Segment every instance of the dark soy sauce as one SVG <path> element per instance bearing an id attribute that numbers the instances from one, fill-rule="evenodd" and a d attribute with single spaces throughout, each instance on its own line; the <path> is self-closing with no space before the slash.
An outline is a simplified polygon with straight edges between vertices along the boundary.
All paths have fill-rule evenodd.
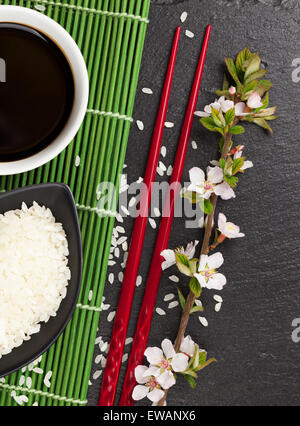
<path id="1" fill-rule="evenodd" d="M 44 149 L 55 139 L 62 130 L 71 114 L 74 98 L 74 82 L 72 72 L 68 61 L 55 43 L 42 33 L 30 27 L 11 23 L 0 23 L 0 162 L 14 161 L 28 157 Z"/>

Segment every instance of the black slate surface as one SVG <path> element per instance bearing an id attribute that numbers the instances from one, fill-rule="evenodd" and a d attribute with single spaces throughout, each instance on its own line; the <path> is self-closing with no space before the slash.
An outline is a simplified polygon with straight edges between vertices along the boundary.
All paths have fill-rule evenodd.
<path id="1" fill-rule="evenodd" d="M 300 83 L 292 82 L 292 61 L 300 55 L 300 9 L 298 1 L 263 0 L 257 1 L 190 0 L 167 5 L 158 5 L 159 1 L 153 1 L 135 108 L 134 118 L 146 123 L 143 133 L 133 126 L 131 131 L 126 161 L 129 183 L 143 176 L 174 30 L 180 23 L 181 12 L 188 11 L 188 18 L 182 27 L 195 33 L 194 40 L 182 35 L 168 117 L 176 126 L 166 130 L 163 144 L 168 148 L 167 158 L 162 160 L 167 166 L 173 162 L 181 126 L 206 24 L 210 23 L 214 26 L 198 106 L 198 110 L 214 100 L 214 91 L 222 84 L 223 56 L 234 56 L 246 45 L 259 52 L 270 72 L 269 76 L 274 85 L 271 95 L 271 104 L 279 106 L 280 119 L 273 123 L 274 137 L 267 136 L 259 127 L 247 126 L 246 133 L 235 140 L 247 146 L 246 154 L 256 165 L 241 180 L 235 200 L 219 203 L 219 208 L 246 233 L 246 239 L 228 242 L 221 248 L 226 261 L 222 271 L 228 277 L 228 284 L 221 294 L 224 300 L 221 312 L 214 312 L 213 292 L 205 291 L 202 299 L 206 309 L 204 314 L 210 324 L 206 329 L 201 325 L 197 315 L 191 318 L 188 331 L 198 343 L 220 362 L 201 372 L 196 390 L 192 390 L 182 378 L 169 392 L 168 405 L 222 406 L 237 405 L 300 405 L 300 344 L 293 343 L 291 337 L 293 319 L 300 317 L 299 256 L 299 244 L 298 240 L 300 175 L 299 112 Z M 163 298 L 168 293 L 175 293 L 176 287 L 167 277 L 178 271 L 174 270 L 163 275 L 157 304 L 168 312 L 165 317 L 154 315 L 149 344 L 158 346 L 164 337 L 175 339 L 180 316 L 180 309 L 167 310 Z M 209 161 L 217 156 L 217 138 L 202 128 L 196 119 L 191 137 L 198 143 L 198 151 L 189 150 L 183 180 L 188 182 L 188 170 L 194 166 L 206 167 Z M 145 243 L 140 272 L 144 283 L 137 289 L 128 336 L 133 336 L 146 277 L 155 240 L 156 232 L 149 226 Z M 105 292 L 106 302 L 111 304 L 110 311 L 104 312 L 101 319 L 99 333 L 106 341 L 110 337 L 113 325 L 106 320 L 108 312 L 116 309 L 121 284 L 116 279 L 113 285 L 107 284 Z M 202 231 L 184 229 L 184 219 L 175 219 L 169 246 L 174 247 L 202 236 Z M 92 379 L 89 394 L 89 405 L 96 405 L 101 381 Z M 127 236 L 132 231 L 133 219 L 125 219 Z M 149 86 L 155 94 L 147 96 L 140 90 Z M 123 364 L 118 396 L 127 364 Z M 117 265 L 109 270 L 117 275 L 121 268 Z M 146 399 L 137 405 L 149 404 Z M 101 368 L 95 364 L 92 372 Z M 95 356 L 100 353 L 97 347 Z"/>

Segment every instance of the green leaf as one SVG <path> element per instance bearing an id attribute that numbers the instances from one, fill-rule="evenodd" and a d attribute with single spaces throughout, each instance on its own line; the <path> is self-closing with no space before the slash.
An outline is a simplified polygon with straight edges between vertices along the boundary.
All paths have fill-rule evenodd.
<path id="1" fill-rule="evenodd" d="M 221 128 L 223 127 L 223 124 L 221 118 L 221 113 L 220 111 L 215 109 L 212 107 L 211 109 L 212 113 L 212 117 L 214 121 L 215 125 Z"/>
<path id="2" fill-rule="evenodd" d="M 273 134 L 273 130 L 272 129 L 267 122 L 266 119 L 262 118 L 255 118 L 254 120 L 253 118 L 253 123 L 254 123 L 260 127 L 268 131 L 272 134 Z"/>
<path id="3" fill-rule="evenodd" d="M 214 240 L 213 244 L 215 245 L 216 244 L 219 237 L 219 233 L 218 228 L 215 228 Z"/>
<path id="4" fill-rule="evenodd" d="M 231 157 L 229 156 L 227 159 L 224 170 L 225 175 L 229 175 L 230 176 L 232 175 L 232 171 L 233 161 Z"/>
<path id="5" fill-rule="evenodd" d="M 218 90 L 215 92 L 219 97 L 224 96 L 227 98 L 230 97 L 230 94 L 228 90 Z"/>
<path id="6" fill-rule="evenodd" d="M 237 135 L 245 133 L 245 129 L 241 126 L 238 125 L 238 126 L 231 127 L 229 130 L 230 133 L 234 135 Z"/>
<path id="7" fill-rule="evenodd" d="M 265 75 L 268 71 L 269 70 L 262 69 L 255 72 L 248 76 L 248 77 L 245 81 L 245 85 L 247 85 L 253 81 L 256 80 L 258 80 L 265 76 Z"/>
<path id="8" fill-rule="evenodd" d="M 225 174 L 224 179 L 232 188 L 235 188 L 236 187 L 238 182 L 239 182 L 239 179 L 235 176 L 230 176 L 226 175 Z"/>
<path id="9" fill-rule="evenodd" d="M 198 377 L 196 373 L 196 372 L 191 369 L 189 369 L 185 371 L 184 374 L 185 375 L 194 377 L 196 379 Z M 198 368 L 199 370 L 199 367 Z"/>
<path id="10" fill-rule="evenodd" d="M 222 90 L 223 92 L 228 91 L 230 87 L 230 83 L 228 79 L 226 74 L 224 74 L 223 83 Z"/>
<path id="11" fill-rule="evenodd" d="M 195 379 L 192 376 L 188 375 L 184 375 L 184 377 L 187 381 L 192 389 L 195 389 L 197 384 L 196 383 Z"/>
<path id="12" fill-rule="evenodd" d="M 219 142 L 219 149 L 221 153 L 222 153 L 225 141 L 224 135 L 223 138 L 222 136 Z"/>
<path id="13" fill-rule="evenodd" d="M 226 112 L 225 116 L 225 120 L 226 124 L 230 126 L 231 125 L 233 124 L 235 117 L 235 109 L 233 106 L 233 108 Z"/>
<path id="14" fill-rule="evenodd" d="M 190 264 L 189 260 L 187 256 L 181 253 L 179 253 L 175 251 L 176 261 L 177 268 L 178 268 L 181 273 L 187 276 L 191 276 Z"/>
<path id="15" fill-rule="evenodd" d="M 277 109 L 277 107 L 271 107 L 273 108 L 268 108 L 260 110 L 259 112 L 255 113 L 255 117 L 268 117 L 274 115 Z"/>
<path id="16" fill-rule="evenodd" d="M 203 365 L 204 364 L 206 363 L 207 359 L 207 353 L 206 351 L 202 351 L 200 352 L 199 353 L 199 364 Z"/>
<path id="17" fill-rule="evenodd" d="M 216 132 L 221 132 L 219 133 L 223 134 L 223 131 L 218 127 L 216 125 L 213 119 L 214 118 L 209 117 L 205 117 L 201 119 L 200 120 L 201 124 L 206 128 L 211 131 Z"/>
<path id="18" fill-rule="evenodd" d="M 251 58 L 247 61 L 244 63 L 243 67 L 245 70 L 244 81 L 246 82 L 249 76 L 259 71 L 261 63 L 261 59 L 260 58 L 257 54 L 253 54 Z"/>
<path id="19" fill-rule="evenodd" d="M 225 62 L 229 73 L 233 79 L 240 88 L 241 84 L 241 83 L 239 79 L 236 67 L 234 63 L 233 59 L 229 58 L 225 58 Z"/>
<path id="20" fill-rule="evenodd" d="M 199 298 L 202 292 L 202 289 L 200 284 L 198 280 L 194 277 L 192 277 L 190 281 L 190 288 L 191 290 L 194 294 L 196 298 Z"/>
<path id="21" fill-rule="evenodd" d="M 204 307 L 202 306 L 196 306 L 198 305 L 194 306 L 190 311 L 190 314 L 193 314 L 197 312 L 202 312 L 204 311 Z"/>
<path id="22" fill-rule="evenodd" d="M 243 88 L 242 96 L 242 100 L 246 100 L 249 95 L 253 92 L 255 91 L 258 82 L 255 80 L 248 84 Z"/>
<path id="23" fill-rule="evenodd" d="M 184 296 L 180 289 L 178 287 L 177 290 L 179 298 L 179 301 L 183 310 L 184 310 L 186 305 L 186 301 Z"/>
<path id="24" fill-rule="evenodd" d="M 200 364 L 197 369 L 197 371 L 201 371 L 202 370 L 208 366 L 213 363 L 216 363 L 217 361 L 216 359 L 212 358 L 210 359 L 203 364 L 202 365 Z"/>
<path id="25" fill-rule="evenodd" d="M 219 167 L 223 169 L 223 171 L 226 165 L 226 162 L 224 158 L 221 158 L 219 162 Z"/>
<path id="26" fill-rule="evenodd" d="M 264 119 L 270 121 L 274 120 L 278 118 L 278 116 L 266 116 L 268 117 L 264 117 Z"/>
<path id="27" fill-rule="evenodd" d="M 260 96 L 263 97 L 264 94 L 272 88 L 272 84 L 271 81 L 267 80 L 260 80 L 257 85 L 256 90 L 257 94 L 258 92 Z"/>
<path id="28" fill-rule="evenodd" d="M 243 67 L 244 63 L 250 59 L 252 55 L 252 54 L 248 47 L 246 47 L 237 55 L 236 64 L 236 68 L 239 74 L 242 74 L 243 72 Z"/>
<path id="29" fill-rule="evenodd" d="M 213 212 L 213 206 L 209 200 L 203 199 L 199 205 L 201 209 L 204 213 L 204 214 L 209 215 Z"/>
<path id="30" fill-rule="evenodd" d="M 234 160 L 232 168 L 232 175 L 234 175 L 238 173 L 243 166 L 245 161 L 245 158 L 243 157 L 239 158 L 238 158 Z"/>

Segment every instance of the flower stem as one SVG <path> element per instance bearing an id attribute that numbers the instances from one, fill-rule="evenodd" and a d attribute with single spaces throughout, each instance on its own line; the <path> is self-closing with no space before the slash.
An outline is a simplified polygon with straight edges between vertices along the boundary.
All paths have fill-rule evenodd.
<path id="1" fill-rule="evenodd" d="M 179 353 L 181 343 L 184 337 L 190 316 L 190 312 L 194 305 L 196 298 L 194 293 L 190 290 L 186 303 L 185 307 L 183 311 L 180 324 L 177 335 L 175 346 L 175 351 Z M 218 198 L 217 194 L 213 194 L 210 200 L 213 207 L 212 213 L 208 216 L 208 220 L 206 226 L 200 256 L 209 254 L 210 249 L 210 241 L 213 229 L 214 223 L 214 216 Z M 230 132 L 226 132 L 225 137 L 221 158 L 226 159 L 229 151 L 232 139 L 232 136 Z M 167 394 L 167 389 L 163 398 L 158 402 L 158 406 L 163 406 L 166 400 Z M 235 120 L 234 126 L 237 120 Z"/>

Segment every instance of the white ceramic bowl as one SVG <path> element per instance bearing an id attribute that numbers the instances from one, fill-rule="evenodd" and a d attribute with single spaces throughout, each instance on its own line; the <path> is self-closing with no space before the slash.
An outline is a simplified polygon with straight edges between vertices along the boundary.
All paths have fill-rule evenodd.
<path id="1" fill-rule="evenodd" d="M 75 88 L 75 94 L 73 108 L 69 119 L 60 134 L 44 149 L 40 152 L 30 157 L 12 162 L 0 162 L 0 175 L 10 175 L 25 172 L 36 168 L 48 162 L 54 158 L 64 150 L 72 140 L 78 131 L 86 113 L 89 93 L 89 86 L 88 75 L 85 62 L 81 53 L 77 45 L 71 36 L 58 23 L 46 16 L 36 11 L 26 8 L 15 6 L 0 6 L 0 22 L 4 22 L 17 23 L 29 26 L 43 33 L 55 42 L 68 60 L 72 70 Z"/>

